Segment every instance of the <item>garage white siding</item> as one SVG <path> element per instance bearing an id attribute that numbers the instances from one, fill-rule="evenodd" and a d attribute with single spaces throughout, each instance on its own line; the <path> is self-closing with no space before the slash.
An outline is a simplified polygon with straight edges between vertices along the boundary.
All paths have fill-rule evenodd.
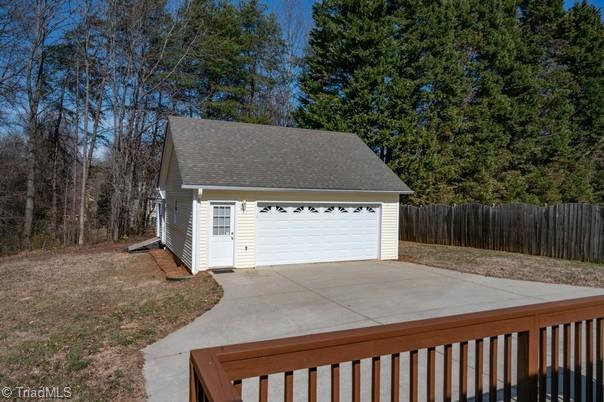
<path id="1" fill-rule="evenodd" d="M 192 210 L 193 190 L 185 190 L 181 188 L 182 181 L 173 151 L 169 161 L 168 170 L 168 178 L 166 189 L 166 234 L 165 245 L 191 270 L 192 226 Z"/>
<path id="2" fill-rule="evenodd" d="M 198 265 L 197 270 L 202 269 L 200 270 L 207 269 L 208 253 L 207 245 L 208 241 L 209 210 L 209 202 L 201 200 L 198 203 L 198 215 L 197 213 L 198 229 L 197 235 L 198 241 L 198 259 L 197 257 Z"/>
<path id="3" fill-rule="evenodd" d="M 398 196 L 396 196 L 396 202 L 386 202 L 382 204 L 381 224 L 382 228 L 381 233 L 381 252 L 380 259 L 385 260 L 389 260 L 398 259 L 399 219 L 399 207 Z"/>
<path id="4" fill-rule="evenodd" d="M 256 219 L 256 202 L 246 202 L 245 210 L 242 209 L 243 203 L 242 201 L 238 201 L 235 207 L 236 211 L 235 226 L 236 233 L 235 242 L 235 267 L 252 267 L 256 265 L 255 261 L 256 249 L 255 245 Z"/>

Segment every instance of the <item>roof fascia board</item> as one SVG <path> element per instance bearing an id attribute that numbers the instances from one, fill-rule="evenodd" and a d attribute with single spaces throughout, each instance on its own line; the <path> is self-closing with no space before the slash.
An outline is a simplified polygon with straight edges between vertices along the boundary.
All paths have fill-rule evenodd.
<path id="1" fill-rule="evenodd" d="M 226 186 L 206 185 L 198 185 L 184 184 L 180 187 L 183 189 L 192 189 L 215 190 L 249 191 L 264 191 L 287 192 L 350 192 L 373 193 L 382 193 L 405 194 L 413 194 L 415 191 L 400 191 L 378 190 L 356 190 L 324 189 L 284 188 L 258 187 Z"/>
<path id="2" fill-rule="evenodd" d="M 161 162 L 160 169 L 157 181 L 157 187 L 162 188 L 166 185 L 168 179 L 169 165 L 173 150 L 172 137 L 169 128 L 169 124 L 167 124 L 165 133 L 164 142 L 162 149 Z"/>

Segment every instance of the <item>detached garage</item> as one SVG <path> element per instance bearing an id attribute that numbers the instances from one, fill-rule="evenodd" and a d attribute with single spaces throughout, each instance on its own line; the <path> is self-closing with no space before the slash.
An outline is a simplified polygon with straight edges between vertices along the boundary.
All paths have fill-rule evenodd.
<path id="1" fill-rule="evenodd" d="M 398 255 L 398 223 L 399 195 L 412 192 L 355 134 L 171 117 L 168 125 L 159 180 L 160 193 L 158 234 L 163 244 L 193 272 L 214 268 L 249 268 L 257 266 L 375 259 L 396 259 Z"/>

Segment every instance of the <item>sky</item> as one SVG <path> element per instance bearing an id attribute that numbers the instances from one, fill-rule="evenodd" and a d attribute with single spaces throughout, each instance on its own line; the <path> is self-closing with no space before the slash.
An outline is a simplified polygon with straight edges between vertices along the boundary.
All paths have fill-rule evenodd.
<path id="1" fill-rule="evenodd" d="M 600 8 L 603 8 L 604 6 L 604 0 L 590 0 L 589 3 L 594 5 Z M 576 0 L 565 0 L 564 3 L 567 8 L 571 7 L 571 6 L 577 2 Z"/>
<path id="2" fill-rule="evenodd" d="M 312 26 L 312 8 L 313 0 L 297 0 L 292 3 L 296 3 L 298 8 L 299 8 L 298 12 L 301 13 L 301 18 L 304 26 L 308 31 Z M 282 15 L 284 0 L 266 0 L 269 10 L 273 12 L 278 15 Z M 589 0 L 589 4 L 590 3 L 604 10 L 604 0 Z M 576 0 L 564 0 L 565 7 L 569 8 L 578 1 Z"/>

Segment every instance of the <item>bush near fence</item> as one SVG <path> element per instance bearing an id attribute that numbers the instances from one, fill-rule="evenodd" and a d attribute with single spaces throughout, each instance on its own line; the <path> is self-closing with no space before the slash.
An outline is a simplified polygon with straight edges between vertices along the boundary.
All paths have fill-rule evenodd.
<path id="1" fill-rule="evenodd" d="M 515 203 L 502 205 L 465 204 L 452 206 L 437 204 L 418 207 L 406 205 L 400 206 L 400 240 L 426 243 L 480 248 L 585 261 L 604 263 L 604 207 L 595 205 L 572 203 L 541 207 L 528 204 Z"/>

